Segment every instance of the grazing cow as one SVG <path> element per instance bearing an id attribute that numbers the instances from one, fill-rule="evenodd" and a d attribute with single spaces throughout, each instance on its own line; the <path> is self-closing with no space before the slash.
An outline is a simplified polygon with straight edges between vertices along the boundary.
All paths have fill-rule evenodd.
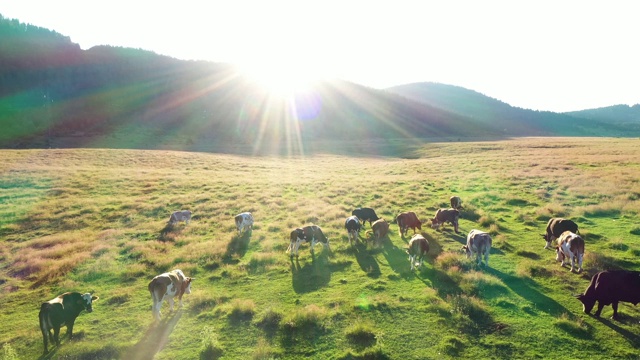
<path id="1" fill-rule="evenodd" d="M 191 218 L 191 211 L 187 210 L 183 210 L 179 211 L 176 211 L 171 214 L 169 222 L 169 225 L 172 226 L 181 221 L 184 221 L 186 225 L 187 224 L 188 224 Z"/>
<path id="2" fill-rule="evenodd" d="M 48 354 L 48 340 L 55 343 L 60 346 L 59 336 L 60 328 L 66 325 L 68 338 L 72 339 L 74 322 L 82 310 L 86 310 L 88 312 L 92 312 L 92 302 L 100 298 L 89 293 L 81 294 L 77 292 L 66 292 L 49 301 L 42 303 L 39 314 L 39 322 L 44 344 L 44 354 Z M 50 333 L 53 328 L 53 335 Z"/>
<path id="3" fill-rule="evenodd" d="M 361 229 L 361 225 L 359 220 L 357 216 L 351 216 L 346 219 L 345 223 L 345 227 L 348 233 L 348 237 L 349 239 L 350 245 L 353 245 L 353 242 L 358 242 L 358 238 L 360 229 Z"/>
<path id="4" fill-rule="evenodd" d="M 450 202 L 451 208 L 458 210 L 458 209 L 462 208 L 461 203 L 461 198 L 457 196 L 454 196 L 450 197 Z"/>
<path id="5" fill-rule="evenodd" d="M 579 234 L 578 229 L 578 225 L 571 220 L 560 218 L 551 218 L 548 222 L 546 229 L 546 233 L 542 235 L 546 242 L 545 249 L 551 248 L 551 242 L 556 239 L 560 237 L 560 235 L 566 231 L 570 231 L 576 234 Z"/>
<path id="6" fill-rule="evenodd" d="M 561 266 L 565 266 L 565 260 L 568 256 L 571 262 L 571 272 L 574 272 L 574 264 L 577 259 L 578 267 L 578 273 L 582 272 L 582 265 L 585 245 L 584 241 L 580 236 L 569 231 L 564 231 L 558 239 L 558 246 L 556 246 L 556 261 L 561 261 Z"/>
<path id="7" fill-rule="evenodd" d="M 382 239 L 386 236 L 387 236 L 389 229 L 389 224 L 386 220 L 382 219 L 377 219 L 371 226 L 374 237 L 374 240 L 377 248 L 378 247 L 382 244 Z"/>
<path id="8" fill-rule="evenodd" d="M 236 227 L 238 231 L 238 234 L 241 234 L 248 230 L 252 230 L 252 228 L 254 221 L 252 214 L 249 212 L 244 212 L 235 216 L 235 221 Z"/>
<path id="9" fill-rule="evenodd" d="M 421 230 L 421 222 L 417 216 L 414 212 L 404 212 L 397 215 L 395 222 L 398 224 L 399 230 L 401 237 L 404 237 L 407 233 L 409 228 L 412 228 L 415 235 L 417 229 Z"/>
<path id="10" fill-rule="evenodd" d="M 490 234 L 476 229 L 472 229 L 469 233 L 467 237 L 467 245 L 463 246 L 462 249 L 466 254 L 467 258 L 471 258 L 475 254 L 477 261 L 478 266 L 482 266 L 482 258 L 484 255 L 485 264 L 488 268 L 488 263 L 489 255 L 492 244 L 492 240 Z"/>
<path id="11" fill-rule="evenodd" d="M 589 285 L 583 294 L 574 296 L 583 303 L 583 312 L 589 314 L 594 306 L 596 301 L 598 301 L 598 307 L 594 315 L 599 317 L 604 306 L 611 305 L 614 312 L 612 318 L 618 320 L 618 302 L 628 302 L 637 305 L 640 301 L 640 272 L 636 271 L 616 270 L 610 270 L 597 273 L 592 277 Z"/>
<path id="12" fill-rule="evenodd" d="M 169 312 L 173 311 L 174 301 L 173 297 L 177 297 L 179 301 L 179 307 L 182 307 L 182 295 L 191 293 L 191 281 L 196 278 L 186 277 L 182 271 L 177 269 L 170 272 L 155 276 L 148 285 L 148 289 L 151 295 L 153 303 L 152 308 L 152 313 L 156 321 L 160 321 L 160 310 L 163 300 L 166 299 L 170 306 Z"/>
<path id="13" fill-rule="evenodd" d="M 302 242 L 310 242 L 310 246 L 311 254 L 314 255 L 314 246 L 318 243 L 322 243 L 324 247 L 330 251 L 329 242 L 319 226 L 315 225 L 310 225 L 302 228 L 297 228 L 292 231 L 290 235 L 290 243 L 287 252 L 289 252 L 291 257 L 295 256 L 298 257 L 298 251 L 299 247 Z"/>
<path id="14" fill-rule="evenodd" d="M 409 242 L 409 247 L 406 252 L 409 256 L 409 260 L 411 265 L 411 270 L 417 267 L 421 267 L 423 262 L 424 257 L 429 251 L 429 245 L 427 240 L 420 234 L 414 234 Z"/>
<path id="15" fill-rule="evenodd" d="M 442 208 L 438 209 L 434 217 L 431 221 L 432 222 L 431 227 L 437 230 L 442 224 L 443 228 L 445 223 L 449 223 L 453 225 L 456 233 L 459 233 L 458 228 L 459 210 L 451 208 L 447 209 Z"/>
<path id="16" fill-rule="evenodd" d="M 363 225 L 364 225 L 366 221 L 369 221 L 371 227 L 372 223 L 373 222 L 379 219 L 374 210 L 370 208 L 358 208 L 352 211 L 352 216 L 357 216 L 360 220 Z"/>

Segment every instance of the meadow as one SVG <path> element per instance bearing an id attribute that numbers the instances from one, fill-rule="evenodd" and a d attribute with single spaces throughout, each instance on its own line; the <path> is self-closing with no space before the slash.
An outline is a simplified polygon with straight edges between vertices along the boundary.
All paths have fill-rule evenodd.
<path id="1" fill-rule="evenodd" d="M 615 268 L 640 270 L 640 140 L 605 138 L 527 138 L 501 141 L 411 144 L 400 156 L 343 155 L 320 151 L 298 156 L 258 156 L 155 150 L 87 149 L 0 150 L 0 359 L 362 359 L 541 358 L 638 359 L 640 355 L 640 308 L 621 302 L 620 321 L 611 320 L 612 308 L 606 307 L 600 319 L 586 314 L 573 295 L 584 291 L 595 272 Z M 455 194 L 463 201 L 459 235 L 448 225 L 438 232 L 425 224 L 421 231 L 430 243 L 430 253 L 422 268 L 411 272 L 405 249 L 409 238 L 400 237 L 396 224 L 380 249 L 363 243 L 350 247 L 343 222 L 355 207 L 370 207 L 390 222 L 400 211 L 415 211 L 424 224 Z M 42 357 L 42 337 L 38 327 L 39 304 L 66 291 L 92 292 L 99 297 L 92 313 L 83 312 L 75 322 L 74 336 Z M 542 234 L 550 217 L 567 217 L 577 222 L 587 245 L 583 273 L 577 274 L 555 262 L 555 251 L 545 250 Z M 147 285 L 155 275 L 178 268 L 195 279 L 181 309 L 170 314 L 164 303 L 161 322 L 154 324 Z M 318 245 L 313 257 L 307 244 L 301 246 L 298 260 L 286 255 L 290 230 L 311 223 L 321 226 L 330 241 L 331 252 Z M 493 245 L 488 268 L 476 266 L 459 251 L 473 227 L 492 233 Z M 232 216 L 245 211 L 252 212 L 256 221 L 252 232 L 238 237 Z M 189 208 L 193 214 L 191 223 L 166 227 L 171 211 Z M 360 235 L 364 242 L 368 223 Z"/>

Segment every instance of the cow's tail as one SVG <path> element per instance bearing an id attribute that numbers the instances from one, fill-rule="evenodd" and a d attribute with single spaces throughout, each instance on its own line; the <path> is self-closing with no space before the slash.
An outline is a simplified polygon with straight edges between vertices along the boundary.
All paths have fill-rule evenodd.
<path id="1" fill-rule="evenodd" d="M 50 328 L 51 328 L 49 318 L 49 304 L 44 302 L 41 306 L 39 314 L 39 320 L 40 328 L 43 334 L 43 335 L 47 334 Z"/>

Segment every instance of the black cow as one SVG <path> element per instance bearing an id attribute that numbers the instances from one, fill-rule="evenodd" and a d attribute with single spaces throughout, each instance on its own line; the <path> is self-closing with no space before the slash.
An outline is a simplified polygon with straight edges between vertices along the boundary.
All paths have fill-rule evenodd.
<path id="1" fill-rule="evenodd" d="M 576 298 L 583 303 L 583 312 L 589 314 L 594 306 L 596 301 L 598 301 L 598 308 L 594 315 L 599 317 L 604 306 L 611 304 L 614 312 L 612 318 L 618 320 L 618 302 L 622 301 L 631 303 L 635 305 L 640 302 L 640 272 L 636 271 L 617 270 L 601 271 L 593 276 L 589 285 L 584 294 L 576 295 Z"/>
<path id="2" fill-rule="evenodd" d="M 571 220 L 560 218 L 551 218 L 548 222 L 546 230 L 546 233 L 542 235 L 546 242 L 545 249 L 551 248 L 551 242 L 556 239 L 559 238 L 562 233 L 566 231 L 571 231 L 572 233 L 579 234 L 578 229 L 578 225 Z"/>
<path id="3" fill-rule="evenodd" d="M 346 219 L 345 223 L 345 227 L 348 232 L 348 236 L 350 244 L 351 245 L 353 245 L 353 242 L 358 242 L 359 231 L 361 230 L 361 226 L 360 221 L 359 221 L 357 216 L 351 216 Z"/>
<path id="4" fill-rule="evenodd" d="M 44 354 L 48 353 L 48 340 L 55 343 L 60 346 L 59 336 L 60 328 L 66 326 L 69 339 L 71 339 L 73 334 L 73 328 L 75 320 L 82 310 L 86 310 L 88 312 L 92 312 L 92 301 L 96 301 L 100 298 L 89 293 L 81 294 L 77 292 L 67 292 L 49 301 L 42 303 L 39 314 L 39 321 L 44 343 Z M 51 332 L 52 328 L 54 332 L 52 336 Z"/>
<path id="5" fill-rule="evenodd" d="M 370 208 L 358 208 L 352 211 L 352 216 L 357 216 L 364 226 L 365 222 L 365 221 L 369 221 L 371 227 L 372 222 L 373 222 L 379 219 L 374 210 Z"/>

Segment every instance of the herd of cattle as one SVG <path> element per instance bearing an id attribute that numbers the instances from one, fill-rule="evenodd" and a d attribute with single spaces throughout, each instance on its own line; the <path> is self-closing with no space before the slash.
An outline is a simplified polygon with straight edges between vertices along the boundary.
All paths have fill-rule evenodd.
<path id="1" fill-rule="evenodd" d="M 599 317 L 604 305 L 612 305 L 614 319 L 618 318 L 618 302 L 628 302 L 636 305 L 640 300 L 640 271 L 610 270 L 595 274 L 585 292 L 576 296 L 583 304 L 583 311 L 589 315 L 597 300 L 598 307 L 594 315 Z M 44 345 L 44 354 L 48 353 L 48 340 L 59 345 L 59 334 L 61 326 L 66 326 L 69 339 L 71 339 L 75 320 L 82 310 L 92 312 L 92 302 L 98 300 L 97 296 L 87 293 L 68 292 L 41 304 L 39 319 Z M 545 249 L 551 248 L 555 239 L 556 259 L 564 267 L 567 257 L 571 263 L 571 272 L 573 272 L 577 261 L 577 272 L 581 273 L 585 246 L 584 240 L 579 234 L 578 225 L 569 219 L 552 218 L 547 222 L 546 233 L 542 235 L 546 242 Z M 160 308 L 165 299 L 170 305 L 169 311 L 173 311 L 174 298 L 177 298 L 181 307 L 183 294 L 191 294 L 191 283 L 194 278 L 188 277 L 180 270 L 176 269 L 153 278 L 147 287 L 153 300 L 152 313 L 155 320 L 160 321 Z M 345 222 L 350 246 L 359 241 L 359 232 L 368 220 L 371 230 L 366 233 L 375 246 L 380 247 L 389 230 L 389 223 L 376 215 L 372 208 L 356 208 Z M 396 216 L 393 223 L 398 225 L 400 236 L 404 239 L 410 228 L 415 233 L 409 241 L 406 252 L 409 256 L 411 271 L 422 266 L 423 260 L 429 251 L 429 242 L 418 230 L 422 230 L 422 223 L 414 212 L 404 212 Z M 321 243 L 326 249 L 330 250 L 328 239 L 317 224 L 291 230 L 287 253 L 297 258 L 299 248 L 302 243 L 309 243 L 312 256 L 316 244 Z M 478 266 L 482 266 L 482 258 L 487 268 L 492 242 L 491 234 L 473 228 L 467 236 L 466 244 L 461 249 L 469 259 L 475 255 Z M 446 223 L 450 223 L 458 234 L 458 221 L 460 216 L 461 202 L 459 197 L 453 195 L 450 199 L 451 209 L 439 208 L 431 221 L 431 227 L 437 230 Z M 254 219 L 251 213 L 245 212 L 235 216 L 235 224 L 239 235 L 252 230 Z M 168 223 L 171 227 L 182 220 L 188 225 L 191 218 L 191 211 L 187 210 L 172 212 Z"/>

